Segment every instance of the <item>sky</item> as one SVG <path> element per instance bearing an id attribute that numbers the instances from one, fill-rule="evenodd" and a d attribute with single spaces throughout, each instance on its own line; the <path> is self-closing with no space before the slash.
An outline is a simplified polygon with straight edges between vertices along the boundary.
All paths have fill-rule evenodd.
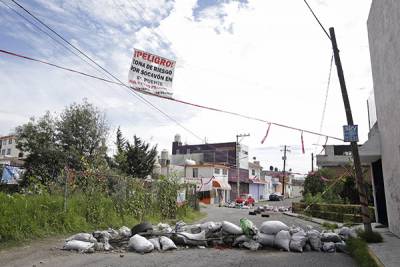
<path id="1" fill-rule="evenodd" d="M 321 119 L 325 98 L 332 51 L 330 43 L 302 0 L 175 0 L 80 0 L 19 0 L 21 4 L 122 81 L 127 82 L 134 47 L 177 61 L 172 89 L 174 97 L 199 104 L 228 110 L 308 130 L 320 132 Z M 110 127 L 109 143 L 111 154 L 116 130 L 120 126 L 123 133 L 129 140 L 135 134 L 162 149 L 170 150 L 174 135 L 180 133 L 183 143 L 198 144 L 206 139 L 208 143 L 235 141 L 237 134 L 250 133 L 242 142 L 249 146 L 250 157 L 256 157 L 266 169 L 271 165 L 282 169 L 282 146 L 287 145 L 290 150 L 287 156 L 287 168 L 300 173 L 307 173 L 311 168 L 311 154 L 320 152 L 326 139 L 304 133 L 305 155 L 301 150 L 301 132 L 272 126 L 265 143 L 260 144 L 268 126 L 264 123 L 196 108 L 149 96 L 144 97 L 175 120 L 171 120 L 141 101 L 131 92 L 123 87 L 109 84 L 40 64 L 0 54 L 0 135 L 9 134 L 17 126 L 27 122 L 30 117 L 39 117 L 48 110 L 57 114 L 73 102 L 80 102 L 85 98 L 105 113 Z M 359 126 L 359 138 L 361 143 L 367 140 L 368 129 L 367 100 L 373 88 L 368 42 L 367 21 L 371 0 L 308 0 L 325 28 L 334 27 L 341 55 L 354 120 Z M 105 74 L 88 64 L 42 32 L 18 15 L 15 11 L 31 19 L 10 0 L 0 0 L 0 48 L 33 57 L 106 78 Z M 342 138 L 342 126 L 347 124 L 335 66 L 334 66 L 321 133 Z M 327 144 L 342 144 L 342 142 L 329 139 Z M 179 126 L 177 121 L 196 136 Z"/>

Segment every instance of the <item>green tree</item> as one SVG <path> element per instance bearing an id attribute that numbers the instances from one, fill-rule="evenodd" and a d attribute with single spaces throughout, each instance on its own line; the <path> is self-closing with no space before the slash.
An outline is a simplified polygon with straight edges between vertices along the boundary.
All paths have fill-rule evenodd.
<path id="1" fill-rule="evenodd" d="M 118 127 L 117 134 L 117 141 L 116 139 L 117 152 L 114 158 L 118 169 L 123 173 L 132 176 L 136 178 L 146 178 L 146 176 L 151 175 L 153 170 L 157 154 L 157 146 L 151 147 L 150 149 L 150 144 L 143 141 L 135 135 L 134 136 L 133 144 L 123 138 L 121 130 Z"/>

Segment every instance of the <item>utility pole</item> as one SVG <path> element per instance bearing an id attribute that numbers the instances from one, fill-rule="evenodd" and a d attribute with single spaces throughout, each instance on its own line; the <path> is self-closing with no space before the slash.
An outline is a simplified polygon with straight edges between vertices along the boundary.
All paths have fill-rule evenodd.
<path id="1" fill-rule="evenodd" d="M 314 153 L 311 153 L 311 171 L 314 172 Z"/>
<path id="2" fill-rule="evenodd" d="M 284 197 L 285 189 L 285 185 L 286 169 L 286 158 L 287 160 L 286 153 L 291 151 L 289 150 L 288 150 L 286 145 L 284 145 L 284 150 L 280 150 L 284 152 L 284 156 L 282 157 L 283 161 L 283 171 L 282 188 L 282 194 Z"/>
<path id="3" fill-rule="evenodd" d="M 236 161 L 237 179 L 237 198 L 241 197 L 240 196 L 240 167 L 239 169 L 240 161 L 240 150 L 239 137 L 247 137 L 251 135 L 249 134 L 239 134 L 237 135 L 236 136 Z"/>
<path id="4" fill-rule="evenodd" d="M 372 232 L 372 230 L 368 208 L 368 201 L 364 184 L 359 154 L 357 141 L 352 141 L 351 144 L 352 153 L 356 175 L 356 179 L 359 196 L 361 207 L 361 211 L 362 219 L 364 226 L 364 230 L 367 232 Z M 336 67 L 340 84 L 343 99 L 347 120 L 348 125 L 354 125 L 351 109 L 346 87 L 339 51 L 336 40 L 334 28 L 332 26 L 329 30 L 330 34 Z"/>

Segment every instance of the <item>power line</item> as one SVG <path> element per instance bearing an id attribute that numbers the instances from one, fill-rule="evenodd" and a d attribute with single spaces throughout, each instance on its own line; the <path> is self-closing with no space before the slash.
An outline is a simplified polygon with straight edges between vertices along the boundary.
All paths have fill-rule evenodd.
<path id="1" fill-rule="evenodd" d="M 42 25 L 45 27 L 58 37 L 77 51 L 93 63 L 98 67 L 117 81 L 122 85 L 127 88 L 128 88 L 129 92 L 133 93 L 133 95 L 143 102 L 149 105 L 159 112 L 161 113 L 167 118 L 174 122 L 179 126 L 197 138 L 201 140 L 203 140 L 202 138 L 195 134 L 195 133 L 184 126 L 179 122 L 163 111 L 145 98 L 140 95 L 134 91 L 130 90 L 131 88 L 125 84 L 118 78 L 91 58 L 78 48 L 67 40 L 62 36 L 45 23 L 16 1 L 14 0 L 10 0 L 22 9 Z"/>
<path id="2" fill-rule="evenodd" d="M 320 126 L 319 130 L 321 133 L 323 126 L 323 124 L 325 116 L 327 104 L 328 97 L 330 86 L 331 79 L 331 75 L 333 63 L 333 55 L 331 56 L 330 65 L 329 73 L 328 77 L 326 89 L 325 98 L 324 104 L 322 112 Z"/>
<path id="3" fill-rule="evenodd" d="M 82 72 L 72 69 L 63 67 L 41 60 L 19 54 L 12 52 L 0 49 L 0 52 L 6 54 L 29 60 L 34 61 L 55 67 L 89 77 L 101 80 L 105 80 L 106 82 L 113 83 L 118 85 L 123 86 L 129 89 L 129 91 L 136 93 L 134 94 L 141 93 L 147 95 L 153 96 L 171 101 L 177 102 L 183 104 L 192 106 L 217 112 L 228 114 L 235 116 L 240 117 L 251 120 L 253 120 L 265 123 L 270 123 L 276 126 L 280 127 L 294 130 L 311 134 L 325 137 L 338 140 L 343 142 L 343 139 L 303 129 L 283 124 L 269 121 L 255 117 L 241 114 L 236 112 L 228 111 L 222 109 L 210 107 L 189 102 L 177 99 L 146 92 L 137 90 L 128 86 L 120 81 L 116 82 L 112 81 L 86 74 Z M 198 136 L 196 137 L 202 140 L 204 139 Z"/>
<path id="4" fill-rule="evenodd" d="M 307 6 L 310 11 L 320 26 L 328 38 L 330 41 L 331 39 L 331 38 L 327 31 L 322 24 L 316 15 L 311 7 L 308 3 L 307 0 L 303 0 L 304 2 Z"/>

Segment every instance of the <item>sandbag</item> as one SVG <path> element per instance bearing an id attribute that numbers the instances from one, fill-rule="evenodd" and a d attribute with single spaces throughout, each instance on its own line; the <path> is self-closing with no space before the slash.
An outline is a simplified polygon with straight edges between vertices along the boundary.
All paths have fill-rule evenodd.
<path id="1" fill-rule="evenodd" d="M 240 221 L 240 226 L 243 232 L 246 236 L 251 237 L 257 234 L 258 233 L 258 229 L 256 227 L 253 223 L 253 222 L 246 218 L 241 218 Z"/>
<path id="2" fill-rule="evenodd" d="M 307 239 L 306 233 L 302 230 L 298 232 L 293 234 L 290 241 L 290 246 L 289 244 L 290 251 L 301 252 L 303 252 L 303 247 L 305 246 Z"/>
<path id="3" fill-rule="evenodd" d="M 76 240 L 81 241 L 89 242 L 94 243 L 98 241 L 92 236 L 94 235 L 87 233 L 79 233 L 74 235 L 73 235 L 66 239 L 66 241 Z"/>
<path id="4" fill-rule="evenodd" d="M 332 243 L 340 242 L 341 240 L 340 236 L 338 234 L 329 232 L 326 232 L 321 234 L 321 241 L 324 242 L 334 242 Z"/>
<path id="5" fill-rule="evenodd" d="M 239 235 L 243 234 L 243 230 L 238 226 L 234 224 L 227 221 L 223 221 L 222 224 L 222 230 L 227 233 L 235 235 Z"/>
<path id="6" fill-rule="evenodd" d="M 289 229 L 289 227 L 287 225 L 280 221 L 264 221 L 261 225 L 260 230 L 262 233 L 269 234 L 276 234 L 281 231 L 283 230 L 288 231 Z"/>
<path id="7" fill-rule="evenodd" d="M 124 226 L 122 226 L 118 231 L 120 236 L 125 237 L 130 237 L 131 235 L 131 231 L 128 227 Z"/>
<path id="8" fill-rule="evenodd" d="M 275 237 L 274 244 L 277 248 L 283 249 L 287 251 L 290 251 L 290 243 L 291 237 L 289 231 L 283 230 L 281 230 L 281 231 L 277 233 Z"/>
<path id="9" fill-rule="evenodd" d="M 325 252 L 332 253 L 336 251 L 335 247 L 335 243 L 333 242 L 324 242 L 322 248 L 323 251 Z"/>
<path id="10" fill-rule="evenodd" d="M 137 252 L 142 253 L 147 253 L 153 251 L 154 247 L 154 245 L 149 241 L 145 238 L 137 234 L 130 238 L 128 245 L 128 248 L 132 249 Z"/>
<path id="11" fill-rule="evenodd" d="M 147 240 L 152 243 L 154 247 L 154 249 L 157 249 L 155 250 L 160 251 L 161 249 L 160 241 L 158 237 L 156 238 L 152 238 Z"/>
<path id="12" fill-rule="evenodd" d="M 185 245 L 200 246 L 206 246 L 207 244 L 206 236 L 205 235 L 205 231 L 203 231 L 197 234 L 193 234 L 186 232 L 182 232 L 175 234 L 180 238 L 182 238 L 183 242 Z"/>
<path id="13" fill-rule="evenodd" d="M 232 242 L 232 246 L 234 246 L 234 247 L 245 242 L 248 242 L 252 239 L 250 238 L 245 235 L 241 235 L 237 237 L 236 237 L 233 243 Z"/>
<path id="14" fill-rule="evenodd" d="M 223 225 L 219 222 L 216 223 L 212 221 L 208 222 L 207 222 L 200 224 L 200 226 L 201 230 L 205 230 L 207 233 L 207 231 L 216 232 L 220 230 L 222 226 Z"/>
<path id="15" fill-rule="evenodd" d="M 262 246 L 267 247 L 273 247 L 274 245 L 275 235 L 266 234 L 259 232 L 256 237 L 257 242 L 259 242 Z"/>
<path id="16" fill-rule="evenodd" d="M 74 250 L 82 252 L 89 252 L 90 250 L 94 250 L 94 243 L 85 241 L 75 240 L 69 240 L 64 243 L 63 249 L 66 250 Z"/>
<path id="17" fill-rule="evenodd" d="M 160 224 L 156 225 L 156 227 L 155 227 L 157 231 L 160 231 L 162 233 L 171 233 L 173 230 L 170 226 L 169 224 L 162 223 L 158 223 Z"/>
<path id="18" fill-rule="evenodd" d="M 344 240 L 346 240 L 351 237 L 354 238 L 358 237 L 357 236 L 357 234 L 355 230 L 348 227 L 343 227 L 339 229 L 339 233 L 338 233 L 340 237 Z"/>
<path id="19" fill-rule="evenodd" d="M 107 231 L 110 235 L 111 237 L 109 238 L 110 240 L 119 238 L 120 237 L 119 232 L 111 228 L 110 227 Z"/>
<path id="20" fill-rule="evenodd" d="M 292 236 L 293 234 L 298 232 L 303 231 L 302 228 L 293 226 L 289 228 L 289 231 Z"/>
<path id="21" fill-rule="evenodd" d="M 320 237 L 320 233 L 316 230 L 312 229 L 312 230 L 307 231 L 307 235 L 309 243 L 310 243 L 312 249 L 316 251 L 320 251 L 322 246 L 321 240 Z"/>
<path id="22" fill-rule="evenodd" d="M 175 249 L 177 249 L 176 245 L 174 243 L 170 238 L 163 236 L 162 235 L 159 239 L 159 241 L 161 245 L 161 249 L 164 251 Z"/>
<path id="23" fill-rule="evenodd" d="M 345 242 L 342 241 L 340 242 L 335 243 L 335 248 L 337 252 L 339 252 L 348 253 L 347 246 Z"/>
<path id="24" fill-rule="evenodd" d="M 254 240 L 251 240 L 243 243 L 243 247 L 247 248 L 253 251 L 259 250 L 258 249 L 262 246 L 258 242 Z"/>
<path id="25" fill-rule="evenodd" d="M 98 241 L 102 242 L 102 241 L 111 239 L 111 234 L 106 231 L 96 231 L 92 234 L 97 240 Z"/>

